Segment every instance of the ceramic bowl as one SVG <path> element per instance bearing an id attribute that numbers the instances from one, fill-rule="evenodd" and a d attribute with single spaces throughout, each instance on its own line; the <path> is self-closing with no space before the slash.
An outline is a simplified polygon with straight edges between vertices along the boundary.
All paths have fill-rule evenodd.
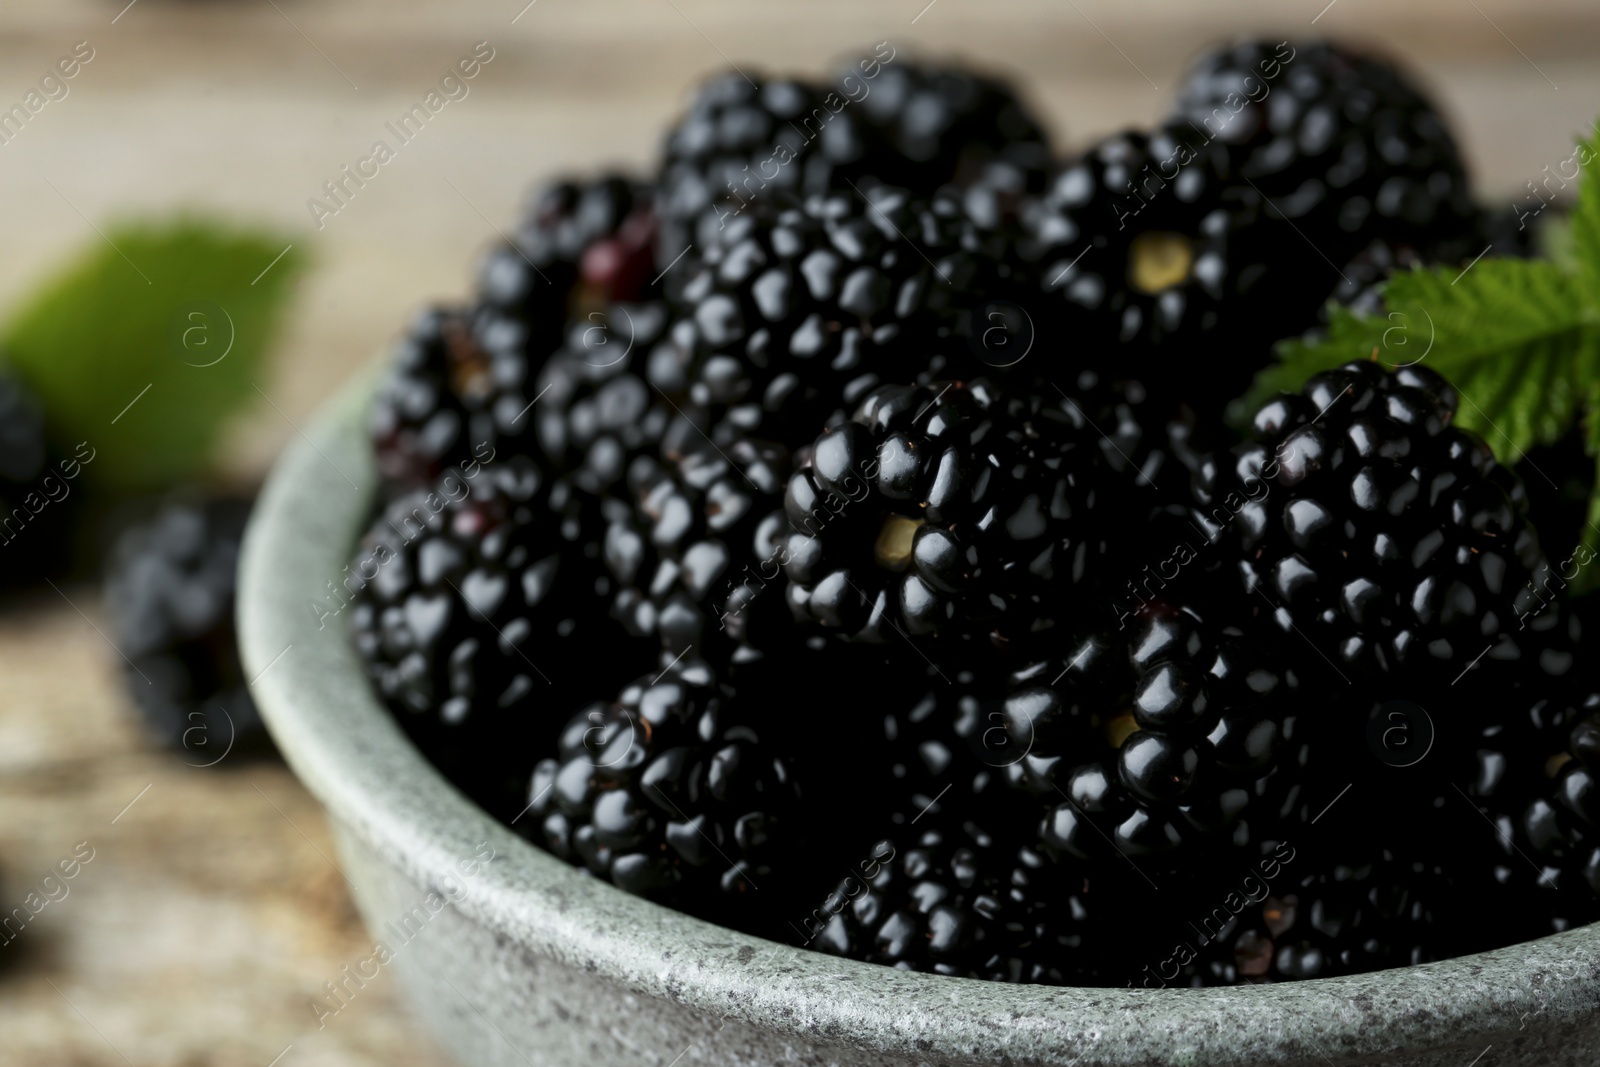
<path id="1" fill-rule="evenodd" d="M 1590 1066 L 1600 1061 L 1600 925 L 1466 958 L 1355 977 L 1216 990 L 1042 988 L 943 978 L 842 960 L 734 932 L 623 893 L 541 852 L 466 799 L 413 748 L 372 692 L 346 635 L 347 616 L 333 595 L 373 506 L 376 478 L 363 423 L 367 388 L 338 399 L 280 460 L 257 506 L 243 552 L 239 614 L 242 650 L 259 708 L 289 764 L 328 811 L 340 862 L 375 942 L 372 954 L 333 978 L 341 992 L 321 998 L 321 1024 L 334 1027 L 368 982 L 403 981 L 415 1012 L 461 1063 L 472 1065 L 859 1065 L 863 1067 L 974 1065 L 1317 1067 L 1382 1064 L 1428 1067 Z"/>

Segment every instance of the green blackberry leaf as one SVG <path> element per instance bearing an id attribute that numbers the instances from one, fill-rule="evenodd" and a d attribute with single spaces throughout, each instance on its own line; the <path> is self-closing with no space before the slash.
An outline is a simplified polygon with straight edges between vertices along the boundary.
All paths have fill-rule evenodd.
<path id="1" fill-rule="evenodd" d="M 1395 275 L 1384 288 L 1387 316 L 1362 317 L 1334 307 L 1326 337 L 1280 342 L 1278 363 L 1260 375 L 1243 405 L 1251 411 L 1280 390 L 1296 390 L 1309 375 L 1354 359 L 1373 358 L 1395 368 L 1416 362 L 1427 366 L 1451 381 L 1462 395 L 1458 422 L 1484 436 L 1504 463 L 1515 463 L 1530 446 L 1556 442 L 1573 423 L 1600 383 L 1600 313 L 1582 281 L 1548 261 L 1485 259 L 1467 269 L 1421 269 Z"/>
<path id="2" fill-rule="evenodd" d="M 117 491 L 141 491 L 195 477 L 207 467 L 226 420 L 246 402 L 259 400 L 254 385 L 262 376 L 263 359 L 278 331 L 304 259 L 282 235 L 189 218 L 115 226 L 27 300 L 5 329 L 4 343 L 10 365 L 43 399 L 54 432 L 69 453 L 83 441 L 96 455 L 84 475 Z"/>

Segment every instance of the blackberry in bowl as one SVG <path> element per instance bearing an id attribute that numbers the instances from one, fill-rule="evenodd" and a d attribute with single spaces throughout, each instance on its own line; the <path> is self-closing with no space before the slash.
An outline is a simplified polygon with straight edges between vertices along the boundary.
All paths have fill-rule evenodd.
<path id="1" fill-rule="evenodd" d="M 1578 928 L 1476 956 L 1368 974 L 1191 993 L 1140 988 L 1057 989 L 965 980 L 835 957 L 729 929 L 615 888 L 531 844 L 518 833 L 529 814 L 508 826 L 462 794 L 416 749 L 372 690 L 357 652 L 338 627 L 321 629 L 306 607 L 345 566 L 367 522 L 367 505 L 322 458 L 327 455 L 360 484 L 373 484 L 373 460 L 364 429 L 365 396 L 357 392 L 308 429 L 309 443 L 292 448 L 268 482 L 245 543 L 241 585 L 241 644 L 247 674 L 283 657 L 254 684 L 255 698 L 285 758 L 330 811 L 341 860 L 366 919 L 378 930 L 431 898 L 440 909 L 395 966 L 429 1025 L 464 1061 L 491 1062 L 503 1055 L 502 1037 L 555 1063 L 591 1062 L 596 1050 L 700 1045 L 728 1062 L 759 1062 L 793 1049 L 840 1064 L 945 1062 L 977 1065 L 1013 1059 L 1129 1067 L 1182 1054 L 1202 1063 L 1318 1061 L 1312 1042 L 1372 1061 L 1402 1047 L 1413 1062 L 1455 1064 L 1464 1048 L 1524 1040 L 1518 1053 L 1578 1064 L 1595 1028 L 1597 928 Z M 1117 907 L 1104 918 L 1113 933 L 1137 930 L 1166 893 L 1182 915 L 1190 880 L 1135 857 L 1156 883 L 1152 890 L 1132 868 L 1112 878 Z M 871 746 L 865 708 L 839 700 L 829 679 L 814 671 L 785 676 L 799 707 L 848 703 L 824 736 L 847 755 Z M 844 877 L 872 860 L 871 841 L 859 856 L 837 857 L 779 923 L 800 925 Z M 1173 947 L 1148 948 L 1146 938 L 1121 936 L 1117 980 L 1140 986 L 1144 965 L 1161 966 Z M 1197 913 L 1231 900 L 1227 883 L 1252 869 L 1242 865 L 1205 881 L 1217 898 L 1193 900 Z M 753 871 L 756 900 L 786 899 L 788 886 Z M 867 802 L 859 790 L 830 825 L 837 835 Z M 947 862 L 930 856 L 927 884 L 943 884 Z M 1363 997 L 1386 1006 L 1370 1015 L 1348 1012 Z M 979 735 L 1000 723 L 979 706 Z M 1518 1031 L 1520 1020 L 1535 1013 L 1549 1025 Z M 929 1020 L 909 1032 L 898 1021 L 914 1015 Z M 563 723 L 577 709 L 545 709 Z M 982 960 L 961 970 L 990 973 Z M 1071 900 L 1052 891 L 1048 906 Z"/>

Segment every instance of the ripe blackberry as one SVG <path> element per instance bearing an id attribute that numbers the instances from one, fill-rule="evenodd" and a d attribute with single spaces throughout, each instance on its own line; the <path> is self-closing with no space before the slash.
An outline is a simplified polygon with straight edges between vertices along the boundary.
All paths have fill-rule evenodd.
<path id="1" fill-rule="evenodd" d="M 728 922 L 731 901 L 752 896 L 774 872 L 773 863 L 793 854 L 799 843 L 798 788 L 788 765 L 763 738 L 763 733 L 702 661 L 684 660 L 626 686 L 615 700 L 578 712 L 561 732 L 556 757 L 540 760 L 527 787 L 533 837 L 560 858 L 579 864 L 623 889 Z"/>
<path id="2" fill-rule="evenodd" d="M 1369 361 L 1314 375 L 1300 392 L 1271 401 L 1254 416 L 1254 441 L 1207 462 L 1196 482 L 1201 522 L 1214 538 L 1226 538 L 1243 578 L 1243 593 L 1271 605 L 1281 628 L 1313 645 L 1346 680 L 1381 680 L 1379 699 L 1433 697 L 1483 656 L 1492 664 L 1520 658 L 1532 664 L 1545 656 L 1537 625 L 1515 641 L 1511 637 L 1548 572 L 1535 531 L 1526 519 L 1523 487 L 1479 438 L 1452 425 L 1458 396 L 1444 380 L 1420 365 L 1389 371 Z"/>
<path id="3" fill-rule="evenodd" d="M 6 550 L 0 570 L 0 588 L 34 584 L 66 562 L 79 503 L 71 502 L 72 482 L 95 454 L 91 448 L 85 456 L 86 444 L 79 444 L 75 459 L 59 457 L 47 441 L 46 414 L 38 397 L 19 379 L 0 368 L 0 548 Z"/>
<path id="4" fill-rule="evenodd" d="M 687 113 L 668 134 L 659 184 L 662 231 L 657 257 L 666 264 L 702 236 L 694 228 L 699 219 L 702 233 L 710 224 L 712 205 L 740 204 L 767 191 L 823 191 L 833 184 L 833 167 L 862 153 L 856 117 L 846 113 L 837 124 L 823 106 L 816 87 L 791 80 L 764 78 L 757 82 L 736 71 L 711 78 L 696 91 Z"/>
<path id="5" fill-rule="evenodd" d="M 175 497 L 161 504 L 150 517 L 127 526 L 117 537 L 107 560 L 104 593 L 111 639 L 126 660 L 124 678 L 149 734 L 162 746 L 185 752 L 191 765 L 208 766 L 234 751 L 242 753 L 271 747 L 245 684 L 237 650 L 234 617 L 237 564 L 240 542 L 250 508 L 248 499 L 217 497 Z"/>
<path id="6" fill-rule="evenodd" d="M 1504 881 L 1535 882 L 1540 889 L 1551 890 L 1562 896 L 1561 925 L 1573 925 L 1600 919 L 1600 759 L 1600 694 L 1589 692 L 1572 702 L 1549 701 L 1534 710 L 1540 719 L 1541 743 L 1519 754 L 1525 770 L 1536 764 L 1536 794 L 1502 831 L 1506 849 Z M 1537 876 L 1524 861 L 1538 863 Z M 1540 909 L 1548 912 L 1552 904 L 1543 901 Z"/>
<path id="7" fill-rule="evenodd" d="M 1034 848 L 1017 844 L 1004 805 L 966 819 L 952 813 L 929 817 L 923 827 L 909 826 L 876 843 L 863 859 L 859 875 L 848 875 L 813 909 L 804 932 L 811 946 L 826 953 L 918 971 L 1012 982 L 1062 984 L 1092 979 L 1100 962 L 1088 948 L 1091 912 L 1097 900 L 1090 894 L 1091 877 L 1080 867 L 1056 864 Z"/>
<path id="8" fill-rule="evenodd" d="M 526 411 L 538 392 L 528 388 L 567 338 L 569 317 L 604 343 L 612 320 L 626 324 L 626 339 L 617 339 L 617 351 L 636 338 L 648 346 L 661 326 L 660 313 L 645 310 L 637 323 L 629 308 L 651 295 L 653 219 L 647 191 L 616 176 L 606 176 L 585 185 L 559 181 L 541 192 L 514 240 L 486 256 L 480 281 L 481 302 L 472 308 L 432 308 L 419 315 L 396 350 L 390 370 L 378 388 L 371 413 L 371 431 L 380 472 L 392 484 L 408 488 L 430 484 L 452 466 L 475 458 L 484 459 L 500 440 L 519 442 L 530 426 Z"/>
<path id="9" fill-rule="evenodd" d="M 495 406 L 508 426 L 528 427 L 549 469 L 563 474 L 591 497 L 621 490 L 624 476 L 635 457 L 652 455 L 695 431 L 637 371 L 652 347 L 660 344 L 669 319 L 661 303 L 641 305 L 614 305 L 604 313 L 604 324 L 581 320 L 572 324 L 566 345 L 548 362 L 530 387 L 509 391 L 510 401 Z"/>
<path id="10" fill-rule="evenodd" d="M 1457 147 L 1437 109 L 1397 69 L 1375 58 L 1323 42 L 1295 46 L 1257 40 L 1202 56 L 1195 64 L 1174 108 L 1175 121 L 1189 124 L 1196 135 L 1225 146 L 1241 182 L 1248 183 L 1303 232 L 1307 239 L 1334 262 L 1343 262 L 1380 233 L 1391 240 L 1422 244 L 1467 230 L 1473 214 L 1469 186 Z"/>
<path id="11" fill-rule="evenodd" d="M 851 421 L 824 432 L 789 483 L 784 503 L 791 526 L 784 563 L 795 616 L 862 640 L 897 640 L 892 629 L 908 636 L 1022 649 L 1051 640 L 1057 628 L 1101 606 L 1094 598 L 1116 574 L 1114 546 L 1091 514 L 1147 477 L 1131 459 L 1145 452 L 1144 432 L 1125 403 L 1095 417 L 1060 390 L 1006 391 L 980 380 L 878 388 L 864 398 Z"/>
<path id="12" fill-rule="evenodd" d="M 1192 609 L 1161 606 L 1150 611 L 1128 632 L 1109 631 L 1076 644 L 1066 656 L 1038 662 L 1015 673 L 1004 705 L 1003 722 L 1017 750 L 1028 753 L 1021 763 L 1023 785 L 1052 804 L 1040 828 L 1040 841 L 1052 851 L 1085 859 L 1108 859 L 1113 848 L 1126 855 L 1171 853 L 1186 845 L 1189 856 L 1210 848 L 1244 847 L 1279 832 L 1298 799 L 1298 786 L 1310 752 L 1301 720 L 1310 696 L 1260 623 L 1224 626 Z"/>
<path id="13" fill-rule="evenodd" d="M 1000 162 L 1018 169 L 1035 185 L 1049 162 L 1049 147 L 1043 129 L 1004 82 L 958 68 L 919 65 L 874 54 L 844 69 L 832 85 L 813 85 L 785 79 L 752 79 L 737 71 L 710 80 L 696 93 L 688 113 L 667 136 L 658 202 L 663 225 L 657 258 L 666 265 L 692 243 L 704 245 L 732 216 L 769 197 L 799 197 L 845 191 L 870 179 L 929 195 L 948 183 L 973 180 L 989 163 Z"/>
<path id="14" fill-rule="evenodd" d="M 543 450 L 560 471 L 593 463 L 590 474 L 615 466 L 620 454 L 612 446 L 635 448 L 664 429 L 665 407 L 638 379 L 627 374 L 632 349 L 649 350 L 666 324 L 666 309 L 658 303 L 609 305 L 571 324 L 566 345 L 544 349 L 534 346 L 526 324 L 492 308 L 431 310 L 420 315 L 395 354 L 393 365 L 375 395 L 370 423 L 379 470 L 390 484 L 402 489 L 429 485 L 450 469 L 493 460 L 497 453 Z M 651 404 L 662 410 L 646 417 Z"/>
<path id="15" fill-rule="evenodd" d="M 1297 252 L 1301 241 L 1287 224 L 1264 211 L 1258 194 L 1231 181 L 1226 157 L 1216 146 L 1200 144 L 1191 130 L 1173 127 L 1148 134 L 1128 132 L 1108 138 L 1056 173 L 1045 192 L 1024 205 L 1022 237 L 1017 247 L 1036 295 L 1033 304 L 1046 345 L 1082 354 L 1076 357 L 1105 371 L 1116 360 L 1127 374 L 1125 345 L 1135 345 L 1136 373 L 1163 382 L 1204 410 L 1234 397 L 1268 359 L 1270 342 L 1299 332 L 1313 321 L 1320 299 L 1322 263 Z M 1193 359 L 1195 345 L 1226 336 L 1230 363 Z"/>
<path id="16" fill-rule="evenodd" d="M 874 148 L 880 140 L 886 147 L 868 154 L 877 167 L 869 173 L 884 182 L 929 194 L 946 183 L 972 181 L 989 163 L 1002 162 L 1022 172 L 1035 187 L 1049 167 L 1051 152 L 1047 133 L 1006 82 L 958 67 L 929 65 L 903 60 L 886 64 L 858 105 L 865 117 L 867 143 Z M 849 71 L 840 81 L 848 86 Z"/>
<path id="17" fill-rule="evenodd" d="M 484 305 L 519 320 L 527 330 L 530 356 L 539 361 L 563 342 L 567 322 L 612 302 L 637 302 L 650 298 L 650 282 L 656 275 L 653 256 L 655 226 L 652 189 L 618 174 L 607 174 L 585 182 L 558 179 L 536 192 L 510 243 L 497 247 L 484 258 L 479 275 L 479 294 Z"/>
<path id="18" fill-rule="evenodd" d="M 550 480 L 527 456 L 514 456 L 445 476 L 433 490 L 417 490 L 395 498 L 365 536 L 342 583 L 353 595 L 350 620 L 356 647 L 376 688 L 402 725 L 443 769 L 493 810 L 516 812 L 520 754 L 557 732 L 560 723 L 592 696 L 597 672 L 645 670 L 654 655 L 630 641 L 608 614 L 609 582 L 599 555 L 598 529 L 559 518 L 572 491 L 568 482 Z M 331 583 L 325 612 L 342 613 L 347 595 Z"/>
<path id="19" fill-rule="evenodd" d="M 1340 279 L 1329 295 L 1329 301 L 1361 315 L 1382 316 L 1387 311 L 1383 298 L 1383 284 L 1395 273 L 1432 265 L 1463 262 L 1472 256 L 1472 238 L 1465 237 L 1421 247 L 1395 242 L 1381 237 L 1375 239 L 1345 265 L 1340 273 Z"/>
<path id="20" fill-rule="evenodd" d="M 1423 863 L 1410 863 L 1388 851 L 1358 848 L 1354 862 L 1321 863 L 1310 872 L 1293 876 L 1258 903 L 1250 903 L 1236 918 L 1220 923 L 1230 912 L 1220 907 L 1203 930 L 1211 936 L 1198 947 L 1198 957 L 1184 969 L 1188 984 L 1226 986 L 1312 979 L 1414 965 L 1452 954 L 1445 947 L 1451 934 L 1444 921 L 1456 889 L 1442 869 Z"/>
<path id="21" fill-rule="evenodd" d="M 698 657 L 721 663 L 732 644 L 751 642 L 766 648 L 774 627 L 787 619 L 778 593 L 762 596 L 768 582 L 777 578 L 777 545 L 785 525 L 780 500 L 790 461 L 783 448 L 745 439 L 721 451 L 705 444 L 658 461 L 643 459 L 634 464 L 628 475 L 629 507 L 612 519 L 605 532 L 605 559 L 618 590 L 612 608 L 630 635 L 655 638 L 672 657 L 696 648 Z"/>
<path id="22" fill-rule="evenodd" d="M 981 366 L 960 329 L 989 285 L 978 276 L 992 260 L 963 246 L 962 203 L 949 197 L 930 205 L 888 188 L 874 187 L 863 192 L 810 197 L 803 202 L 768 198 L 733 220 L 681 267 L 668 290 L 681 316 L 651 356 L 648 377 L 655 388 L 702 415 L 701 428 L 720 446 L 744 434 L 796 447 L 850 408 L 871 388 L 886 381 L 908 381 L 953 365 Z"/>

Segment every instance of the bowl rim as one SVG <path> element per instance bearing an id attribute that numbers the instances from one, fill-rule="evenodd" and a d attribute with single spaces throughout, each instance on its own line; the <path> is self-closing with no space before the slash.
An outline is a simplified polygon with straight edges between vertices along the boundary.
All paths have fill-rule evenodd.
<path id="1" fill-rule="evenodd" d="M 238 609 L 241 654 L 257 706 L 289 765 L 335 820 L 419 885 L 455 896 L 459 912 L 517 946 L 614 982 L 630 992 L 783 1035 L 916 1059 L 1066 1063 L 1087 1067 L 1137 1067 L 1181 1053 L 1191 1065 L 1353 1059 L 1425 1049 L 1477 1049 L 1536 1014 L 1552 1025 L 1591 1024 L 1600 1012 L 1600 924 L 1450 961 L 1350 977 L 1225 989 L 1168 989 L 1017 986 L 915 973 L 842 959 L 722 928 L 629 894 L 580 872 L 534 846 L 463 796 L 414 749 L 372 691 L 348 639 L 334 591 L 369 516 L 377 482 L 364 416 L 375 377 L 365 374 L 331 402 L 279 458 L 261 493 L 242 547 Z M 490 847 L 494 859 L 466 871 Z"/>

